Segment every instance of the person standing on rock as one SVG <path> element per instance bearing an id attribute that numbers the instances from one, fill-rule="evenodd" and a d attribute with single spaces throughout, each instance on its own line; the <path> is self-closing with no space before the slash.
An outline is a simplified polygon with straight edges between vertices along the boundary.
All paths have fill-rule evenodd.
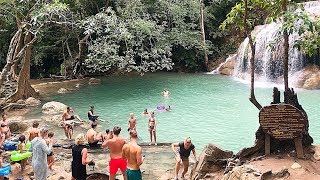
<path id="1" fill-rule="evenodd" d="M 149 145 L 153 144 L 152 143 L 152 135 L 154 138 L 155 145 L 157 145 L 156 136 L 156 120 L 153 110 L 151 113 L 150 111 L 150 116 L 148 120 L 148 130 L 150 134 L 150 141 Z"/>
<path id="2" fill-rule="evenodd" d="M 137 121 L 134 115 L 134 113 L 130 113 L 130 115 L 128 119 L 128 130 L 127 128 L 128 131 L 132 130 L 136 130 L 136 123 Z"/>
<path id="3" fill-rule="evenodd" d="M 137 143 L 137 131 L 135 130 L 130 130 L 129 135 L 130 133 L 130 141 L 129 143 L 124 145 L 122 149 L 122 158 L 124 159 L 128 159 L 128 162 L 126 172 L 128 180 L 142 180 L 142 174 L 141 176 L 140 166 L 143 162 L 142 153 L 142 149 Z"/>
<path id="4" fill-rule="evenodd" d="M 184 169 L 182 173 L 182 179 L 186 179 L 184 177 L 188 170 L 189 162 L 189 158 L 191 150 L 192 151 L 195 158 L 198 162 L 197 154 L 196 156 L 195 146 L 191 143 L 191 139 L 192 138 L 188 137 L 182 142 L 178 143 L 173 143 L 172 145 L 172 149 L 174 152 L 176 156 L 175 176 L 174 180 L 178 180 L 178 174 L 180 169 L 180 165 L 181 161 L 182 161 Z"/>
<path id="5" fill-rule="evenodd" d="M 44 138 L 47 136 L 48 132 L 48 127 L 49 126 L 45 125 L 40 128 L 40 136 L 35 138 L 31 141 L 31 149 L 33 154 L 32 159 L 32 165 L 35 177 L 36 180 L 46 180 L 49 174 L 48 170 L 47 159 L 47 155 L 51 153 L 52 149 L 52 146 L 53 142 L 51 141 L 48 142 L 48 147 Z"/>
<path id="6" fill-rule="evenodd" d="M 127 180 L 126 170 L 127 166 L 127 160 L 122 158 L 122 149 L 125 143 L 126 143 L 125 138 L 119 136 L 120 132 L 121 132 L 121 128 L 117 126 L 116 125 L 113 129 L 113 138 L 111 139 L 109 139 L 103 142 L 102 147 L 107 148 L 108 146 L 110 153 L 110 160 L 109 164 L 110 172 L 110 180 L 115 180 L 115 177 L 118 170 L 119 169 L 121 170 L 124 180 Z"/>
<path id="7" fill-rule="evenodd" d="M 77 135 L 75 139 L 75 146 L 72 147 L 72 158 L 73 156 L 72 165 L 72 180 L 86 180 L 87 175 L 86 170 L 86 164 L 94 164 L 93 161 L 94 160 L 88 160 L 88 151 L 84 144 L 85 142 L 85 136 L 82 132 L 81 134 Z"/>
<path id="8" fill-rule="evenodd" d="M 40 133 L 39 127 L 38 129 L 39 123 L 37 122 L 33 122 L 32 127 L 28 132 L 29 136 L 28 138 L 30 142 L 31 141 L 36 137 L 39 137 L 39 131 Z"/>

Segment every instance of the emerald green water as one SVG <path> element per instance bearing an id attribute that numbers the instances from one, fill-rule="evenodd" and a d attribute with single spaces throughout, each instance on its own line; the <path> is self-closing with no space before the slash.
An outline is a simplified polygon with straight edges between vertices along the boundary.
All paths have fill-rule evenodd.
<path id="1" fill-rule="evenodd" d="M 235 80 L 231 77 L 216 75 L 202 74 L 155 73 L 157 74 L 147 74 L 143 76 L 125 76 L 104 78 L 101 85 L 83 87 L 78 91 L 66 94 L 49 97 L 48 101 L 52 100 L 61 102 L 74 108 L 75 112 L 83 118 L 87 118 L 87 112 L 90 105 L 94 105 L 96 114 L 99 114 L 101 118 L 110 121 L 102 124 L 103 128 L 99 130 L 103 132 L 105 128 L 111 128 L 115 125 L 119 125 L 123 128 L 122 135 L 127 137 L 127 121 L 130 111 L 134 113 L 137 119 L 137 130 L 142 141 L 149 142 L 149 133 L 147 130 L 147 122 L 148 116 L 142 115 L 143 109 L 153 110 L 159 105 L 171 105 L 173 111 L 169 112 L 156 110 L 155 113 L 157 120 L 157 142 L 177 142 L 183 140 L 185 137 L 190 136 L 198 151 L 201 151 L 206 144 L 211 143 L 216 144 L 226 149 L 237 151 L 244 147 L 253 145 L 255 138 L 255 132 L 258 127 L 258 110 L 248 101 L 249 91 L 249 85 L 243 83 Z M 318 106 L 320 101 L 319 91 L 296 90 L 298 94 L 299 100 L 309 116 L 310 128 L 310 133 L 315 140 L 315 143 L 319 143 L 319 122 L 320 112 Z M 264 85 L 265 87 L 256 88 L 256 96 L 259 102 L 263 105 L 268 105 L 272 99 L 272 85 Z M 170 98 L 164 98 L 160 94 L 165 87 L 171 92 Z"/>

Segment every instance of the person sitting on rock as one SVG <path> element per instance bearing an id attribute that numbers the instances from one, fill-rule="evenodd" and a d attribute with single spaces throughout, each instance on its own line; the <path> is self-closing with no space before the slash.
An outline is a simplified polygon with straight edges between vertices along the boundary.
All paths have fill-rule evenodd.
<path id="1" fill-rule="evenodd" d="M 97 133 L 97 123 L 95 122 L 94 121 L 91 125 L 91 130 L 90 128 L 87 132 L 88 143 L 90 147 L 99 147 L 98 143 L 101 139 L 102 141 L 102 137 L 101 133 Z"/>
<path id="2" fill-rule="evenodd" d="M 73 112 L 72 108 L 71 107 L 67 107 L 67 108 L 66 112 L 63 113 L 62 118 L 63 125 L 65 133 L 65 134 L 70 141 L 71 139 L 73 134 L 74 128 L 74 121 L 72 120 L 77 119 L 81 122 L 83 122 L 78 115 L 74 115 Z"/>
<path id="3" fill-rule="evenodd" d="M 7 121 L 6 117 L 6 114 L 3 113 L 2 115 L 1 128 L 1 132 L 5 134 L 6 139 L 12 136 L 11 135 L 8 119 Z"/>
<path id="4" fill-rule="evenodd" d="M 36 137 L 39 137 L 39 133 L 40 131 L 38 127 L 39 127 L 39 123 L 37 122 L 33 122 L 31 130 L 30 128 L 28 132 L 29 136 L 28 138 L 30 142 L 31 141 Z"/>
<path id="5" fill-rule="evenodd" d="M 89 111 L 88 112 L 88 119 L 93 122 L 94 122 L 98 119 L 99 115 L 94 115 L 94 106 L 91 106 Z"/>

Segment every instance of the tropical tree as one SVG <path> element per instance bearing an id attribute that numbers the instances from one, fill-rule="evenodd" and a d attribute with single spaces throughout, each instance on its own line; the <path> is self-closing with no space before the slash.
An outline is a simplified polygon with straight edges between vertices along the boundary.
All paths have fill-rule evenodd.
<path id="1" fill-rule="evenodd" d="M 11 40 L 8 51 L 6 61 L 7 61 L 1 73 L 0 80 L 0 86 L 3 90 L 4 82 L 7 81 L 14 81 L 16 77 L 15 71 L 17 66 L 16 64 L 20 58 L 22 58 L 20 71 L 17 80 L 17 85 L 15 93 L 7 97 L 7 102 L 14 102 L 20 99 L 25 99 L 31 96 L 36 96 L 37 92 L 32 88 L 29 81 L 30 79 L 30 64 L 32 51 L 31 47 L 36 41 L 44 26 L 53 23 L 61 25 L 69 25 L 73 22 L 69 20 L 72 18 L 67 5 L 59 2 L 60 1 L 46 1 L 34 0 L 23 1 L 8 0 L 4 1 L 1 1 L 0 8 L 2 14 L 11 15 L 16 21 L 17 30 Z"/>

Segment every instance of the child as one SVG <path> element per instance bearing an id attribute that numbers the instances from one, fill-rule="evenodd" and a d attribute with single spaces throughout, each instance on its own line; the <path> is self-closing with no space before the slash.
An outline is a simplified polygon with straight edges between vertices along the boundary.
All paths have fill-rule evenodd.
<path id="1" fill-rule="evenodd" d="M 53 170 L 52 168 L 54 161 L 53 151 L 50 151 L 52 152 L 48 155 L 47 156 L 47 161 L 49 170 L 52 172 Z M 50 141 L 53 142 L 53 138 L 54 134 L 53 132 L 49 132 L 48 135 L 48 139 L 46 140 L 47 144 L 48 145 Z"/>
<path id="2" fill-rule="evenodd" d="M 21 154 L 27 152 L 25 141 L 25 136 L 23 135 L 22 134 L 19 138 L 20 143 L 17 148 L 17 150 L 19 150 Z M 24 158 L 26 159 L 22 159 L 20 163 L 21 167 L 21 171 L 23 171 L 25 169 L 27 162 L 28 158 Z"/>
<path id="3" fill-rule="evenodd" d="M 10 165 L 11 164 L 4 164 L 3 161 L 3 153 L 4 151 L 0 149 L 0 168 L 4 168 Z M 2 174 L 0 177 L 0 180 L 4 180 L 5 178 L 4 174 L 3 176 Z"/>

